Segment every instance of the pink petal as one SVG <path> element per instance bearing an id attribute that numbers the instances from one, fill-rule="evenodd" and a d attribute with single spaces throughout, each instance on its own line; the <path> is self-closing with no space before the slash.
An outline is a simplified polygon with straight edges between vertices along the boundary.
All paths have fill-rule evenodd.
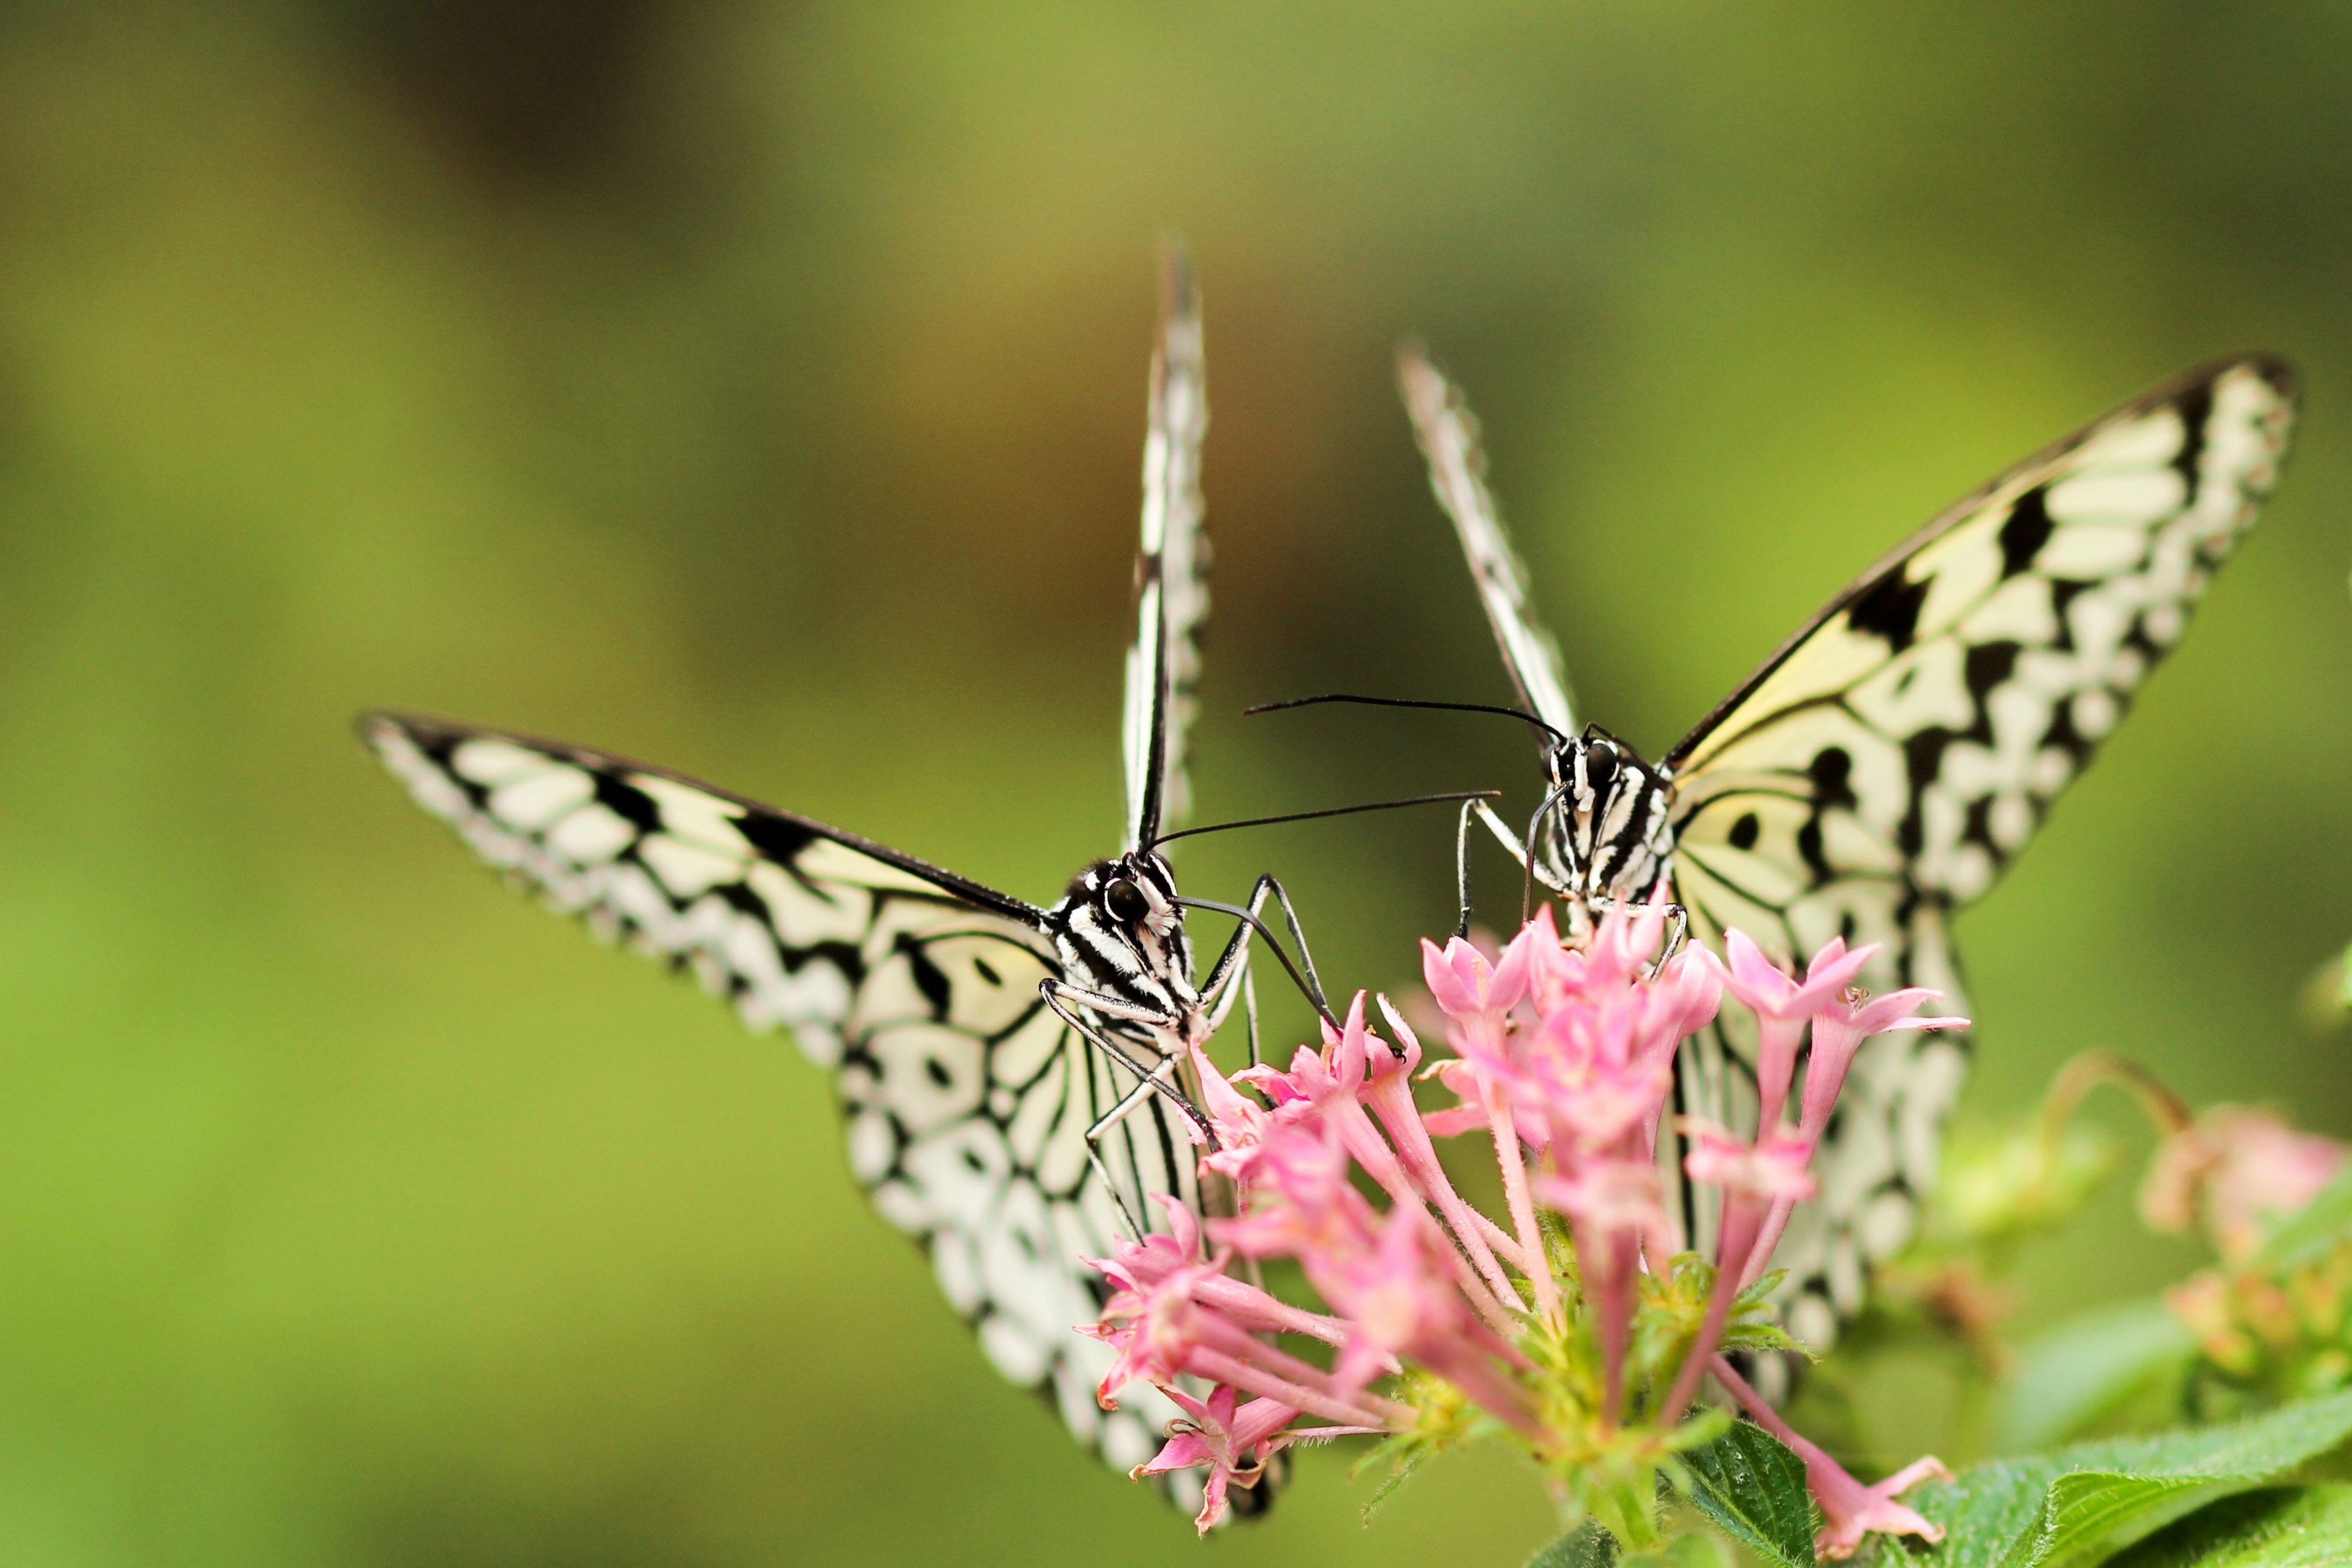
<path id="1" fill-rule="evenodd" d="M 1725 942 L 1729 963 L 1727 986 L 1742 1004 L 1760 1015 L 1778 1011 L 1787 999 L 1796 994 L 1797 984 L 1764 956 L 1760 948 L 1743 931 L 1735 928 L 1726 931 Z"/>
<path id="2" fill-rule="evenodd" d="M 1451 1016 L 1461 1017 L 1479 1012 L 1483 986 L 1477 984 L 1474 972 L 1466 977 L 1457 961 L 1457 949 L 1466 952 L 1473 962 L 1483 968 L 1483 963 L 1466 942 L 1458 937 L 1452 939 L 1443 952 L 1425 939 L 1422 942 L 1424 984 L 1440 1008 Z"/>

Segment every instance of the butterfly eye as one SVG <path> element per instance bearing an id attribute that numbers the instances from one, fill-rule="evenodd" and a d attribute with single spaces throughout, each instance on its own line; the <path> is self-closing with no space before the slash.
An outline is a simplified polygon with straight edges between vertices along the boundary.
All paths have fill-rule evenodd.
<path id="1" fill-rule="evenodd" d="M 1596 791 L 1606 789 L 1617 770 L 1618 759 L 1613 749 L 1602 743 L 1591 746 L 1584 752 L 1585 775 L 1590 787 Z"/>
<path id="2" fill-rule="evenodd" d="M 1132 880 L 1122 879 L 1108 883 L 1103 896 L 1105 908 L 1116 919 L 1128 923 L 1139 922 L 1150 914 L 1150 906 L 1142 892 Z"/>

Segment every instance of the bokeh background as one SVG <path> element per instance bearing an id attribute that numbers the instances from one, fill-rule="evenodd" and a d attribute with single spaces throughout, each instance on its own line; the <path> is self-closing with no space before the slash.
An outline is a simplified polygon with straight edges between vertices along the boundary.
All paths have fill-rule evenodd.
<path id="1" fill-rule="evenodd" d="M 2342 1039 L 2300 1021 L 2297 990 L 2352 929 L 2352 11 L 2337 4 L 1528 5 L 786 4 L 755 0 L 245 0 L 88 6 L 21 1 L 0 11 L 0 1555 L 17 1564 L 583 1564 L 1515 1562 L 1549 1531 L 1532 1478 L 1497 1456 L 1438 1463 L 1364 1531 L 1346 1454 L 1311 1454 L 1274 1520 L 1206 1545 L 986 1370 L 907 1245 L 866 1211 L 843 1166 L 823 1075 L 698 994 L 533 911 L 479 871 L 351 742 L 352 711 L 386 702 L 580 739 L 722 780 L 1043 900 L 1117 837 L 1116 721 L 1158 235 L 1190 238 L 1208 300 L 1216 605 L 1196 783 L 1209 815 L 1250 816 L 1422 789 L 1534 783 L 1524 739 L 1484 719 L 1339 713 L 1241 719 L 1245 703 L 1335 687 L 1480 700 L 1506 691 L 1390 385 L 1393 344 L 1418 332 L 1473 390 L 1502 493 L 1591 712 L 1654 752 L 1856 569 L 1953 496 L 2150 382 L 2218 351 L 2279 348 L 2308 373 L 2307 422 L 2287 486 L 2173 662 L 2012 879 L 1962 922 L 1983 1042 L 1971 1112 L 2014 1111 L 2078 1047 L 2132 1050 L 2194 1098 L 2267 1099 L 2349 1132 Z M 1448 915 L 1449 834 L 1437 816 L 1305 825 L 1186 846 L 1190 884 L 1231 894 L 1272 866 L 1295 888 L 1335 981 L 1396 987 Z M 2194 1256 L 2137 1236 L 2120 1189 L 2067 1239 L 2026 1258 L 2026 1323 L 2154 1287 Z"/>

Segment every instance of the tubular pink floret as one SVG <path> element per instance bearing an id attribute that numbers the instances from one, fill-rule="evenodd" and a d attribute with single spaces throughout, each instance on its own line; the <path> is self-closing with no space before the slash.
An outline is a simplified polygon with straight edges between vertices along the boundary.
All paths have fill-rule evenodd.
<path id="1" fill-rule="evenodd" d="M 1848 952 L 1842 937 L 1832 937 L 1813 960 L 1801 984 L 1790 979 L 1742 931 L 1727 932 L 1727 986 L 1759 1020 L 1759 1043 L 1757 1072 L 1762 1126 L 1779 1122 L 1792 1083 L 1798 1048 L 1817 1007 L 1835 998 L 1880 949 L 1876 943 Z"/>
<path id="2" fill-rule="evenodd" d="M 1808 1485 L 1826 1520 L 1815 1541 L 1816 1556 L 1835 1561 L 1852 1557 L 1868 1532 L 1916 1535 L 1933 1544 L 1944 1539 L 1945 1530 L 1895 1500 L 1912 1487 L 1927 1479 L 1952 1480 L 1950 1470 L 1933 1456 L 1924 1457 L 1874 1487 L 1860 1482 L 1822 1449 L 1792 1430 L 1722 1357 L 1714 1357 L 1710 1370 L 1748 1415 L 1805 1461 Z"/>
<path id="3" fill-rule="evenodd" d="M 1205 1402 L 1176 1388 L 1166 1392 L 1187 1414 L 1171 1425 L 1168 1440 L 1155 1458 L 1129 1472 L 1137 1479 L 1186 1468 L 1207 1468 L 1202 1507 L 1194 1522 L 1203 1536 L 1223 1520 L 1229 1507 L 1229 1487 L 1254 1488 L 1264 1475 L 1265 1463 L 1277 1449 L 1299 1443 L 1327 1441 L 1337 1436 L 1376 1432 L 1380 1428 L 1365 1425 L 1290 1429 L 1287 1424 L 1300 1412 L 1274 1399 L 1259 1398 L 1236 1408 L 1238 1393 L 1230 1385 L 1218 1385 Z"/>

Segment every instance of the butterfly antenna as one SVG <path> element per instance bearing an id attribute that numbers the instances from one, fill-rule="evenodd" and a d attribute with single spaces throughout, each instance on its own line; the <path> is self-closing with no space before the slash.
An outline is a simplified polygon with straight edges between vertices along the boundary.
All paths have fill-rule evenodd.
<path id="1" fill-rule="evenodd" d="M 1233 821 L 1184 829 L 1157 837 L 1147 847 L 1154 849 L 1175 839 L 1227 830 L 1413 806 L 1419 805 L 1499 798 L 1501 791 L 1484 790 L 1428 795 L 1401 799 Z"/>
<path id="2" fill-rule="evenodd" d="M 1324 704 L 1345 704 L 1394 708 L 1485 713 L 1515 718 L 1545 732 L 1557 744 L 1567 745 L 1568 737 L 1536 715 L 1518 709 L 1486 704 L 1422 700 L 1409 700 L 1346 693 L 1331 693 L 1256 705 L 1244 710 L 1244 716 Z"/>

